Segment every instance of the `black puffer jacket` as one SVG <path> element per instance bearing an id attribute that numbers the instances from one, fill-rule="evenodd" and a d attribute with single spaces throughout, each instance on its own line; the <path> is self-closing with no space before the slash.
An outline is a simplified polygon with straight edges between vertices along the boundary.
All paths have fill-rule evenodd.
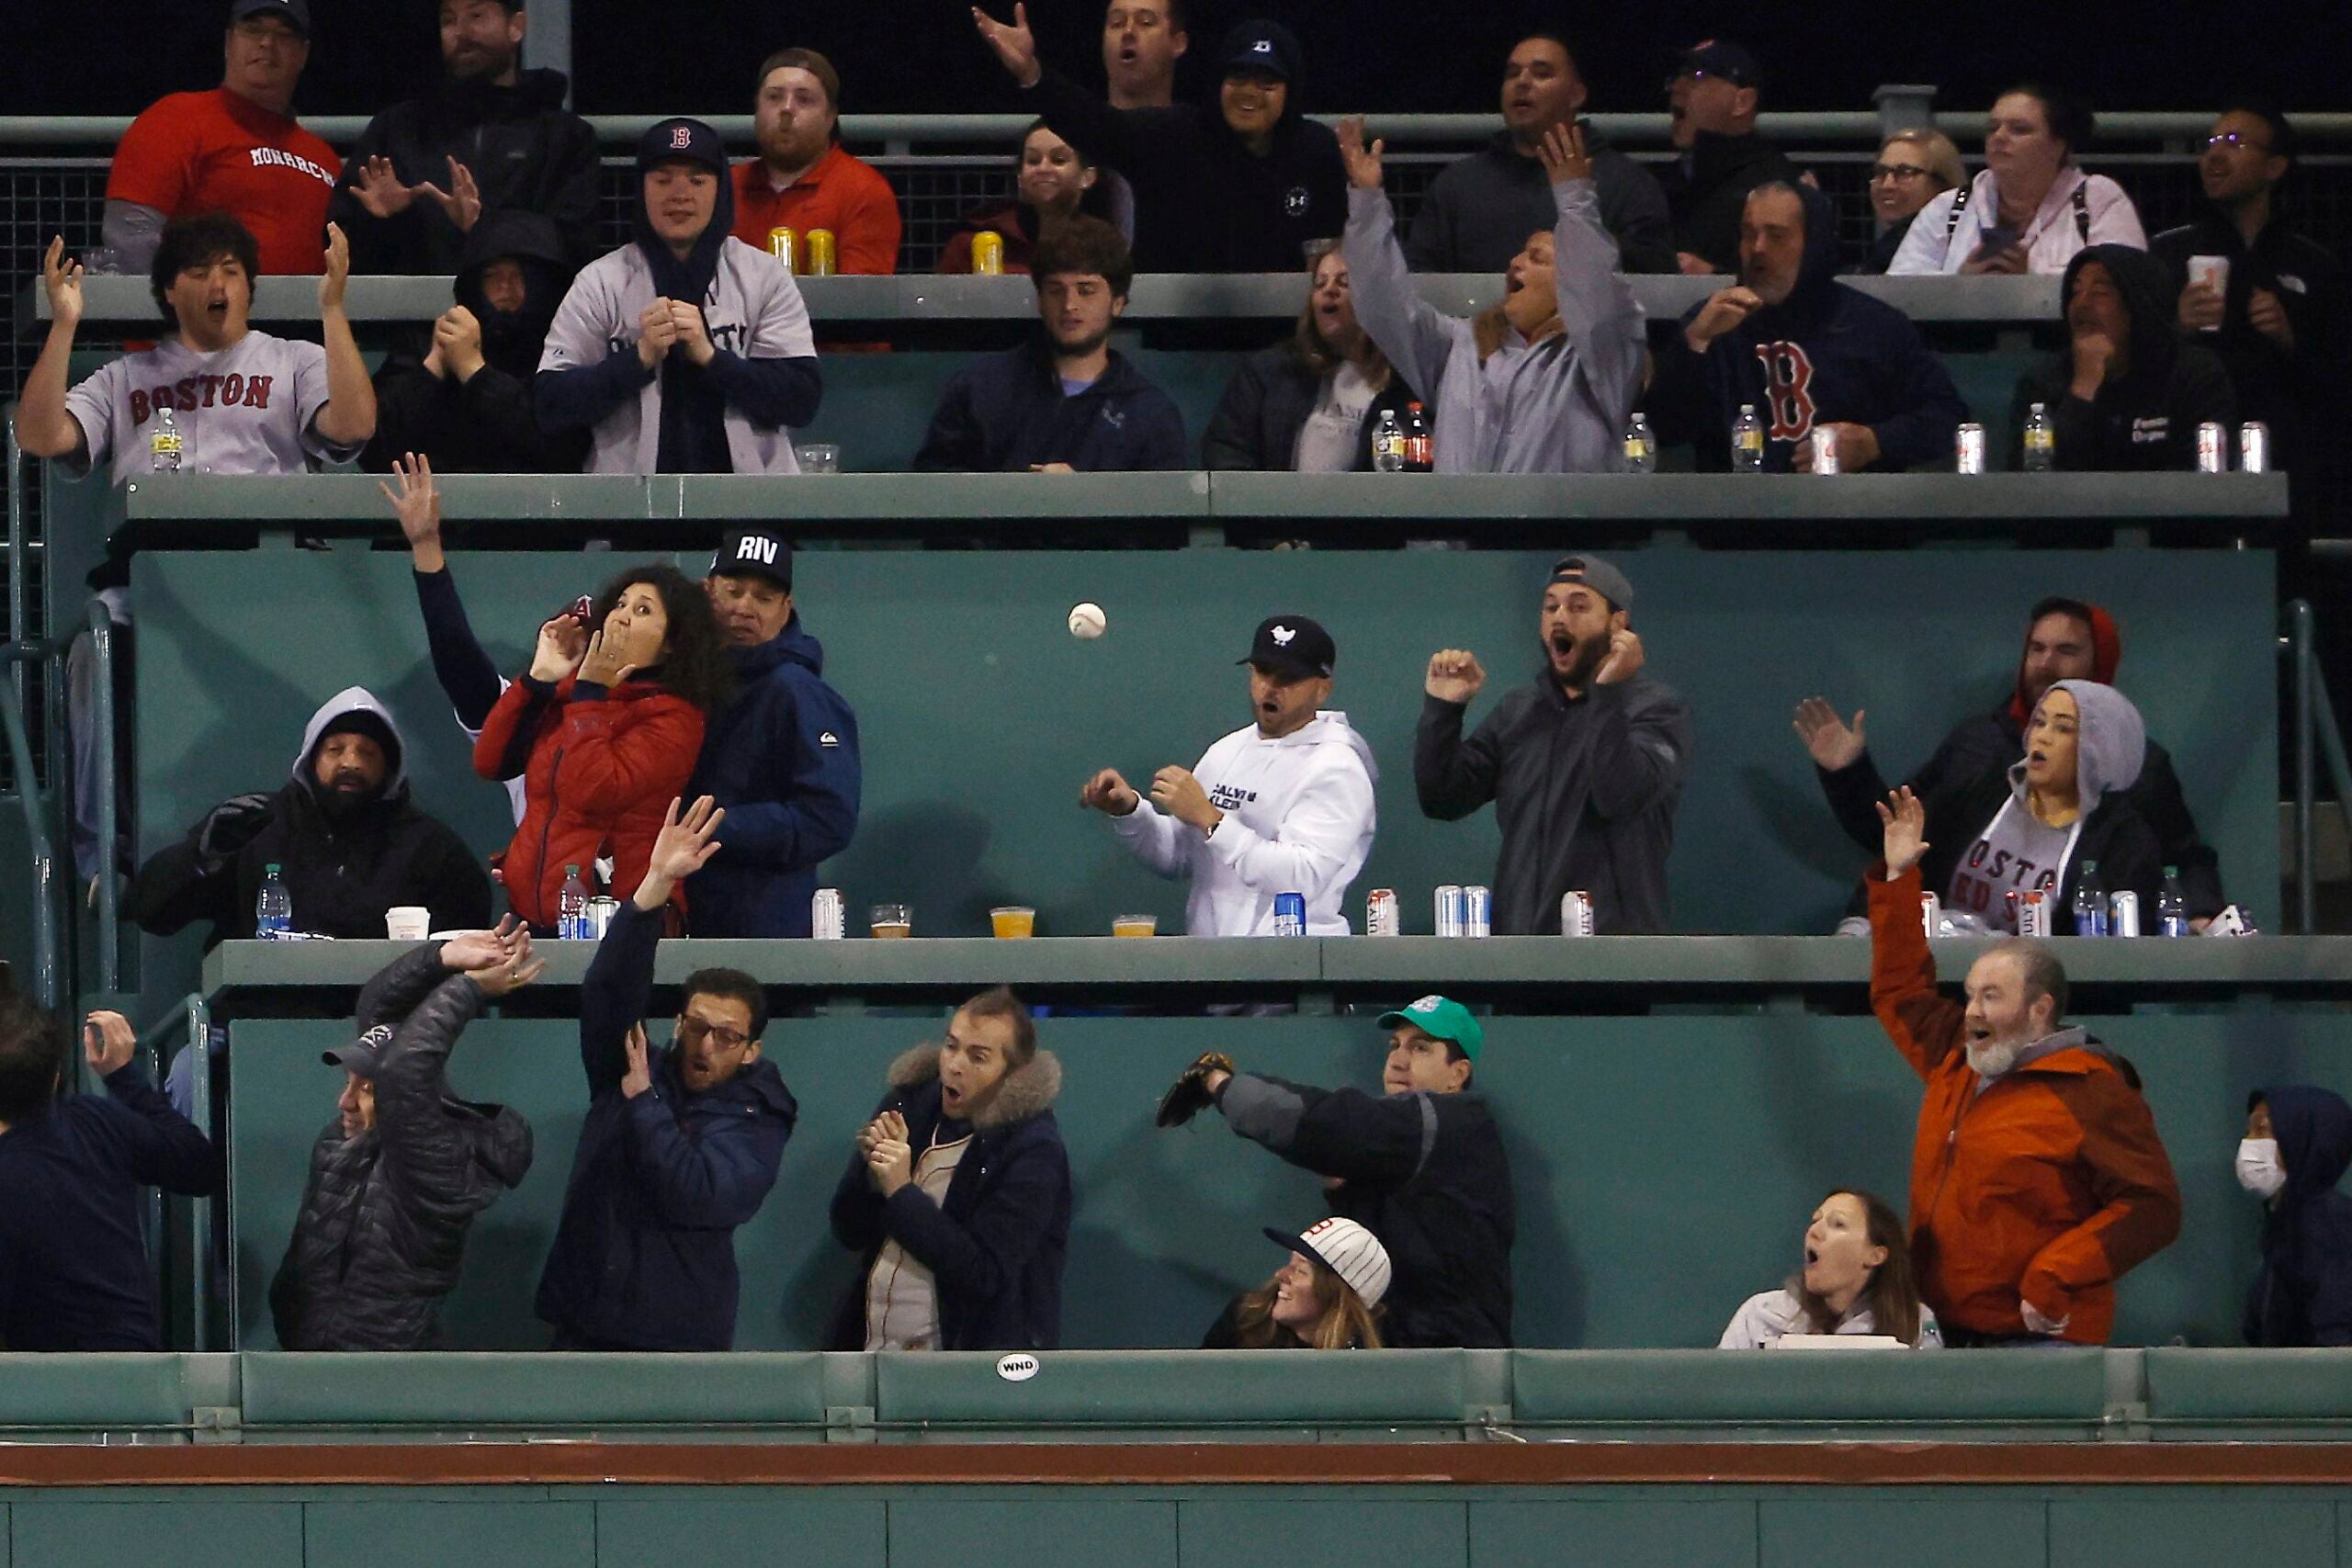
<path id="1" fill-rule="evenodd" d="M 356 1138 L 345 1139 L 339 1120 L 329 1124 L 313 1149 L 310 1179 L 287 1255 L 271 1287 L 270 1301 L 278 1344 L 288 1350 L 400 1350 L 432 1348 L 438 1340 L 438 1303 L 458 1283 L 467 1234 L 474 1216 L 522 1179 L 532 1161 L 532 1132 L 526 1121 L 511 1107 L 469 1103 L 450 1095 L 444 1072 L 457 1037 L 482 1006 L 482 993 L 469 978 L 444 969 L 438 942 L 401 956 L 374 977 L 360 995 L 360 1029 L 389 1031 L 374 1077 L 375 1126 Z"/>

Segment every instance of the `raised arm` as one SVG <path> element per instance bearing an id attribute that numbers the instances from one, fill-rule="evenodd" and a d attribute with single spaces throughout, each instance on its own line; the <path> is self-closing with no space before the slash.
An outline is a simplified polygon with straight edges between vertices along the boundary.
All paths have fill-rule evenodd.
<path id="1" fill-rule="evenodd" d="M 1631 630 L 1620 630 L 1611 637 L 1617 647 L 1598 674 L 1586 701 L 1594 705 L 1596 729 L 1588 764 L 1591 776 L 1589 803 L 1602 819 L 1615 819 L 1645 811 L 1679 791 L 1688 769 L 1692 748 L 1690 717 L 1686 704 L 1651 689 L 1649 696 L 1637 700 L 1627 684 L 1641 658 L 1639 638 Z"/>
<path id="2" fill-rule="evenodd" d="M 1493 800 L 1501 765 L 1501 749 L 1493 716 L 1465 741 L 1463 733 L 1468 706 L 1484 686 L 1487 674 L 1474 654 L 1465 649 L 1447 649 L 1432 655 L 1425 676 L 1424 701 L 1415 737 L 1414 776 L 1417 797 L 1424 815 L 1438 820 L 1455 820 L 1469 815 Z"/>
<path id="3" fill-rule="evenodd" d="M 1936 992 L 1936 972 L 1921 917 L 1919 861 L 1930 846 L 1924 837 L 1926 807 L 1908 788 L 1899 790 L 1879 809 L 1883 829 L 1883 860 L 1867 877 L 1871 943 L 1871 1004 L 1883 1030 L 1913 1068 L 1925 1079 L 1962 1044 L 1962 1008 Z"/>
<path id="4" fill-rule="evenodd" d="M 1255 1074 L 1234 1074 L 1211 1091 L 1232 1130 L 1303 1168 L 1349 1180 L 1402 1182 L 1418 1174 L 1435 1144 L 1438 1111 L 1427 1093 L 1375 1097 L 1352 1089 L 1327 1090 Z"/>
<path id="5" fill-rule="evenodd" d="M 84 429 L 67 408 L 69 366 L 84 306 L 82 265 L 65 258 L 62 238 L 53 238 L 43 261 L 43 285 L 53 317 L 40 353 L 19 391 L 16 420 L 18 443 L 26 454 L 40 458 L 72 458 L 88 447 Z"/>
<path id="6" fill-rule="evenodd" d="M 363 445 L 376 429 L 377 411 L 374 387 L 356 341 L 344 301 L 350 268 L 349 243 L 339 226 L 330 223 L 318 294 L 326 364 L 328 400 L 313 419 L 320 436 L 335 447 Z"/>
<path id="7" fill-rule="evenodd" d="M 1349 263 L 1351 299 L 1361 325 L 1407 382 L 1427 400 L 1443 396 L 1441 386 L 1459 327 L 1420 298 L 1396 234 L 1393 211 L 1382 186 L 1385 141 L 1363 142 L 1361 118 L 1342 121 L 1337 139 L 1349 180 L 1349 216 L 1342 244 Z"/>
<path id="8" fill-rule="evenodd" d="M 706 864 L 717 849 L 716 830 L 726 815 L 706 795 L 681 815 L 681 802 L 673 800 L 650 855 L 647 872 L 633 894 L 620 905 L 597 948 L 581 991 L 581 1049 L 593 1097 L 620 1087 L 629 1069 L 628 1037 L 645 1016 L 664 918 L 663 909 L 676 883 Z"/>
<path id="9" fill-rule="evenodd" d="M 1629 284 L 1619 271 L 1619 248 L 1601 221 L 1598 194 L 1580 127 L 1572 123 L 1548 129 L 1539 152 L 1555 199 L 1555 268 L 1557 308 L 1566 334 L 1597 383 L 1629 399 L 1638 395 L 1641 357 L 1645 344 L 1643 313 Z"/>
<path id="10" fill-rule="evenodd" d="M 85 1059 L 104 1083 L 114 1104 L 104 1123 L 118 1144 L 134 1179 L 185 1196 L 208 1196 L 222 1189 L 222 1162 L 205 1134 L 181 1116 L 149 1083 L 135 1061 L 136 1032 L 121 1014 L 99 1010 L 89 1014 L 84 1035 Z"/>

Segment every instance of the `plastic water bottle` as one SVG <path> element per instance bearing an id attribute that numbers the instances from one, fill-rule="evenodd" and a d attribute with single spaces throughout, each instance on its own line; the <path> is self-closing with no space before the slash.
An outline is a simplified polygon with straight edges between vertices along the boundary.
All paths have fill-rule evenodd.
<path id="1" fill-rule="evenodd" d="M 167 403 L 157 406 L 154 428 L 150 437 L 152 471 L 157 473 L 178 472 L 182 466 L 185 445 L 172 409 Z"/>
<path id="2" fill-rule="evenodd" d="M 1643 412 L 1636 411 L 1632 414 L 1623 433 L 1623 447 L 1627 471 L 1645 474 L 1656 471 L 1657 441 Z"/>
<path id="3" fill-rule="evenodd" d="M 2072 903 L 2075 935 L 2088 937 L 2104 937 L 2109 934 L 2109 907 L 2097 862 L 2086 860 Z"/>
<path id="4" fill-rule="evenodd" d="M 2177 866 L 2165 866 L 2164 879 L 2157 903 L 2157 931 L 2161 936 L 2168 938 L 2187 937 L 2191 934 L 2186 906 L 2185 890 Z"/>
<path id="5" fill-rule="evenodd" d="M 1394 408 L 1383 408 L 1371 440 L 1374 470 L 1383 473 L 1403 472 L 1406 465 L 1406 434 Z"/>
<path id="6" fill-rule="evenodd" d="M 559 900 L 558 938 L 563 940 L 591 940 L 592 932 L 588 913 L 589 893 L 576 864 L 568 864 Z"/>
<path id="7" fill-rule="evenodd" d="M 1423 405 L 1419 400 L 1408 403 L 1404 425 L 1406 439 L 1404 472 L 1429 473 L 1434 471 L 1434 443 L 1433 433 Z"/>
<path id="8" fill-rule="evenodd" d="M 2029 472 L 2048 472 L 2053 470 L 2055 456 L 2055 425 L 2042 402 L 2032 402 L 2022 430 L 2023 469 Z"/>
<path id="9" fill-rule="evenodd" d="M 1732 431 L 1730 462 L 1732 472 L 1753 473 L 1762 471 L 1765 453 L 1765 433 L 1763 424 L 1753 404 L 1742 403 Z"/>
<path id="10" fill-rule="evenodd" d="M 268 863 L 266 866 L 265 878 L 256 900 L 256 937 L 262 940 L 281 940 L 292 930 L 292 910 L 290 894 L 281 880 L 279 863 Z"/>

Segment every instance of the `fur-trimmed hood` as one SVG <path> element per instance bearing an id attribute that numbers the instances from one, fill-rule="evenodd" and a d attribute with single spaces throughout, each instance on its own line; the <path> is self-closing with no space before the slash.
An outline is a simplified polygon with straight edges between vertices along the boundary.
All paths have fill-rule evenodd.
<path id="1" fill-rule="evenodd" d="M 986 1132 L 1007 1126 L 1049 1111 L 1058 1097 L 1063 1075 L 1057 1060 L 1051 1052 L 1039 1048 L 1030 1061 L 1009 1071 L 994 1096 L 970 1119 L 975 1131 Z M 911 1048 L 894 1060 L 886 1077 L 892 1089 L 912 1089 L 938 1078 L 940 1044 L 930 1042 Z"/>

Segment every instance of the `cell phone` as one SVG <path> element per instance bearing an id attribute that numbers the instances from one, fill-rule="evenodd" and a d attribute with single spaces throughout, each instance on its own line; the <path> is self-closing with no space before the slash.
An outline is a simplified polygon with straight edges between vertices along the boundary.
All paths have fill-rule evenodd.
<path id="1" fill-rule="evenodd" d="M 1979 248 L 1979 254 L 1989 255 L 2007 250 L 2016 243 L 2018 236 L 2016 228 L 2007 225 L 1997 225 L 1982 231 Z"/>

